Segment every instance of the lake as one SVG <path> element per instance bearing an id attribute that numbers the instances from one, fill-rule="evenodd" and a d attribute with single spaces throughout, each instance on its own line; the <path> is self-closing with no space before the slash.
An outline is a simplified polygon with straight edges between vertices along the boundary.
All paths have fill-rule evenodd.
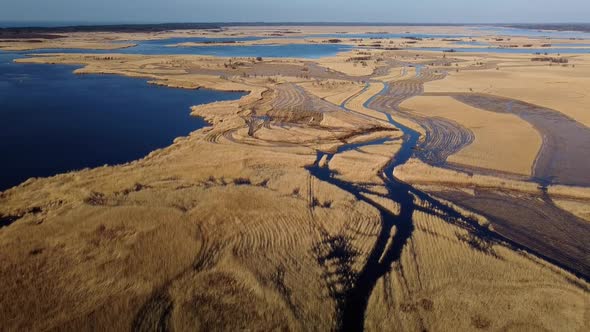
<path id="1" fill-rule="evenodd" d="M 60 49 L 42 49 L 18 53 L 22 54 L 37 53 L 81 53 L 104 54 L 116 53 L 125 54 L 168 55 L 209 55 L 223 57 L 247 57 L 280 58 L 288 57 L 297 58 L 306 58 L 315 59 L 330 56 L 334 56 L 339 53 L 351 50 L 353 47 L 347 45 L 331 44 L 276 44 L 254 45 L 227 44 L 225 45 L 209 45 L 185 47 L 171 47 L 170 45 L 189 42 L 193 42 L 197 43 L 209 41 L 211 42 L 259 40 L 261 38 L 256 37 L 244 38 L 206 38 L 191 37 L 187 38 L 177 38 L 147 41 L 130 41 L 138 46 L 121 49 L 111 50 Z"/>
<path id="2" fill-rule="evenodd" d="M 535 38 L 545 38 L 564 39 L 575 38 L 590 39 L 590 33 L 578 31 L 568 31 L 546 30 L 519 28 L 506 27 L 484 26 L 479 26 L 477 27 L 469 27 L 472 31 L 481 33 L 487 35 L 514 36 L 519 36 Z"/>
<path id="3" fill-rule="evenodd" d="M 204 90 L 182 90 L 150 85 L 144 80 L 110 75 L 76 75 L 72 73 L 74 66 L 56 65 L 16 64 L 11 62 L 18 55 L 0 52 L 0 152 L 2 159 L 0 166 L 0 191 L 21 183 L 30 177 L 42 177 L 88 167 L 124 163 L 141 158 L 158 148 L 169 146 L 176 137 L 183 136 L 208 124 L 203 119 L 189 116 L 190 106 L 218 101 L 239 99 L 245 93 Z"/>
<path id="4" fill-rule="evenodd" d="M 521 48 L 508 48 L 486 47 L 479 48 L 459 47 L 455 48 L 449 47 L 442 48 L 438 47 L 424 47 L 422 48 L 408 48 L 412 50 L 425 51 L 436 51 L 441 52 L 446 51 L 452 49 L 458 52 L 483 53 L 499 53 L 522 54 L 530 54 L 532 55 L 538 53 L 543 54 L 547 53 L 548 54 L 590 54 L 590 48 Z"/>

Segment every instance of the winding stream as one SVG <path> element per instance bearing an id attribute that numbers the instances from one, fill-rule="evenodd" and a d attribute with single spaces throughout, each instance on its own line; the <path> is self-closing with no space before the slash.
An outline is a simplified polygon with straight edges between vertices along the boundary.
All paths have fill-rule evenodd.
<path id="1" fill-rule="evenodd" d="M 406 163 L 413 155 L 419 143 L 420 133 L 396 121 L 391 114 L 396 109 L 374 109 L 387 117 L 389 123 L 400 129 L 404 133 L 401 148 L 383 169 L 380 175 L 388 194 L 379 196 L 393 200 L 401 206 L 398 216 L 362 194 L 368 193 L 375 194 L 363 186 L 337 178 L 335 173 L 326 166 L 322 167 L 319 163 L 325 155 L 329 161 L 336 154 L 372 145 L 385 143 L 390 139 L 378 139 L 359 144 L 344 144 L 335 153 L 317 152 L 316 164 L 307 168 L 312 176 L 338 187 L 353 195 L 357 200 L 367 203 L 379 211 L 381 219 L 381 229 L 362 269 L 352 277 L 352 281 L 345 283 L 345 290 L 335 296 L 338 308 L 338 331 L 364 331 L 365 315 L 370 297 L 379 279 L 389 274 L 394 264 L 398 264 L 403 275 L 403 269 L 400 260 L 404 247 L 414 232 L 413 213 L 418 210 L 442 217 L 447 222 L 465 229 L 486 243 L 501 243 L 513 249 L 527 251 L 565 269 L 563 265 L 486 228 L 479 225 L 476 220 L 464 216 L 459 212 L 431 197 L 427 194 L 396 178 L 393 174 L 395 168 Z M 350 245 L 345 244 L 335 248 L 327 257 L 350 256 L 338 258 L 338 263 L 347 266 L 339 266 L 338 271 L 352 271 L 352 250 L 341 249 Z M 363 106 L 368 108 L 376 97 L 384 95 L 391 89 L 387 82 L 382 91 L 367 100 Z M 421 200 L 428 208 L 415 204 L 415 198 Z M 350 279 L 348 275 L 340 277 L 343 281 Z M 421 68 L 417 67 L 416 76 L 420 76 Z M 345 107 L 346 101 L 341 105 L 347 111 L 352 112 Z M 318 259 L 318 263 L 323 264 L 325 259 Z"/>
<path id="2" fill-rule="evenodd" d="M 355 184 L 335 178 L 333 172 L 327 167 L 320 167 L 319 162 L 326 154 L 329 160 L 335 155 L 319 151 L 316 163 L 308 169 L 313 176 L 332 184 L 352 194 L 359 200 L 367 203 L 374 207 L 380 212 L 382 225 L 375 244 L 368 257 L 364 267 L 357 275 L 353 287 L 346 291 L 339 302 L 339 330 L 363 331 L 364 327 L 364 318 L 370 296 L 378 280 L 387 274 L 391 269 L 393 263 L 399 261 L 404 246 L 412 235 L 414 228 L 412 216 L 416 207 L 414 203 L 414 189 L 409 185 L 396 179 L 393 175 L 393 171 L 397 166 L 405 164 L 413 154 L 413 150 L 417 145 L 420 134 L 396 121 L 388 112 L 380 111 L 387 116 L 389 123 L 400 129 L 404 134 L 402 146 L 399 151 L 386 166 L 380 176 L 384 182 L 388 193 L 386 197 L 400 204 L 401 208 L 400 214 L 396 215 L 362 195 L 366 190 Z M 379 139 L 359 144 L 348 144 L 341 147 L 335 154 L 366 146 L 385 143 L 389 139 Z M 375 97 L 384 93 L 390 89 L 386 83 L 382 91 L 365 102 L 364 106 L 367 107 Z M 395 226 L 396 231 L 392 240 L 390 241 Z"/>

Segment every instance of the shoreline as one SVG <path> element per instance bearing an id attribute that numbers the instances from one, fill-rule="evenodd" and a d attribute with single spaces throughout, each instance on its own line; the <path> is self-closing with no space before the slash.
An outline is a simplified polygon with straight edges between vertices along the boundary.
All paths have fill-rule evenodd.
<path id="1" fill-rule="evenodd" d="M 209 39 L 214 38 L 239 39 L 245 37 L 262 38 L 262 41 L 243 41 L 242 45 L 252 45 L 270 42 L 275 43 L 307 43 L 311 40 L 319 42 L 324 42 L 333 39 L 342 39 L 347 45 L 360 46 L 363 42 L 354 41 L 357 34 L 364 35 L 364 43 L 381 43 L 390 42 L 395 43 L 394 47 L 401 48 L 403 43 L 410 42 L 416 42 L 417 47 L 476 48 L 481 45 L 454 45 L 453 40 L 485 42 L 495 46 L 510 46 L 514 43 L 521 46 L 530 43 L 539 46 L 545 44 L 560 43 L 566 44 L 575 43 L 581 39 L 572 39 L 561 36 L 546 38 L 542 36 L 505 36 L 499 31 L 480 31 L 472 26 L 422 26 L 418 25 L 381 27 L 377 26 L 353 26 L 344 33 L 339 26 L 299 26 L 283 25 L 277 30 L 270 26 L 244 25 L 246 26 L 229 26 L 222 29 L 201 29 L 152 31 L 136 32 L 125 31 L 119 32 L 98 32 L 70 31 L 51 39 L 38 38 L 35 43 L 22 43 L 18 47 L 28 50 L 32 49 L 57 47 L 73 43 L 69 46 L 61 48 L 75 48 L 75 43 L 81 44 L 79 48 L 91 49 L 92 45 L 82 45 L 86 43 L 101 45 L 103 49 L 115 48 L 111 42 L 126 42 L 160 40 L 175 38 L 202 38 Z M 5 39 L 0 45 L 14 43 L 18 40 Z M 396 38 L 382 38 L 384 34 L 397 34 Z M 209 46 L 222 44 L 208 42 Z M 338 35 L 338 38 L 321 35 Z M 412 48 L 409 44 L 402 48 Z M 586 39 L 590 40 L 590 33 Z"/>
<path id="2" fill-rule="evenodd" d="M 184 86 L 170 82 L 159 80 L 148 75 L 140 76 L 116 72 L 100 71 L 93 71 L 83 72 L 86 66 L 82 63 L 70 63 L 66 64 L 62 64 L 72 68 L 71 73 L 75 75 L 94 75 L 98 77 L 105 75 L 142 81 L 144 84 L 164 88 L 190 90 L 205 90 L 215 92 L 233 92 L 243 94 L 243 96 L 233 102 L 240 103 L 250 98 L 254 91 L 246 86 L 242 86 L 242 88 L 232 87 L 226 87 L 213 84 L 209 84 L 194 86 Z M 193 104 L 188 106 L 189 111 L 187 116 L 199 118 L 206 122 L 206 126 L 192 130 L 185 135 L 172 137 L 168 145 L 146 152 L 144 156 L 120 163 L 113 164 L 106 162 L 104 163 L 110 167 L 114 167 L 131 165 L 158 154 L 167 149 L 172 148 L 178 142 L 186 139 L 198 132 L 209 128 L 215 124 L 205 117 L 194 113 L 193 109 L 201 104 L 197 105 Z M 31 177 L 12 187 L 6 188 L 0 190 L 0 195 L 5 194 L 12 190 L 37 180 L 57 178 L 62 175 L 104 167 L 102 166 L 88 167 L 80 169 L 73 169 L 51 175 L 40 177 Z M 27 62 L 26 60 L 31 58 L 14 59 L 14 63 L 23 64 L 40 63 L 38 62 Z M 214 101 L 204 105 L 217 104 L 220 101 Z M 41 62 L 46 65 L 51 66 L 53 63 L 45 62 Z"/>

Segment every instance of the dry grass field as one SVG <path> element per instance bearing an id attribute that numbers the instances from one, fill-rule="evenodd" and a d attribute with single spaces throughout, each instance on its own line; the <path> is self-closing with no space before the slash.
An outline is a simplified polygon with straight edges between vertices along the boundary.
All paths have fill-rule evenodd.
<path id="1" fill-rule="evenodd" d="M 427 212 L 418 211 L 414 213 L 415 231 L 399 263 L 395 265 L 388 277 L 382 279 L 371 297 L 366 326 L 368 330 L 446 331 L 455 329 L 468 331 L 491 330 L 521 331 L 526 330 L 563 330 L 582 331 L 587 326 L 588 300 L 586 292 L 577 288 L 575 283 L 567 285 L 561 284 L 562 274 L 545 263 L 524 253 L 511 250 L 501 245 L 479 238 L 457 225 L 453 225 L 428 211 L 428 204 L 422 203 Z M 569 317 L 565 322 L 562 317 Z"/>
<path id="2" fill-rule="evenodd" d="M 500 114 L 488 112 L 467 105 L 446 96 L 420 96 L 407 100 L 399 106 L 429 118 L 444 118 L 452 121 L 472 132 L 475 140 L 471 144 L 447 159 L 447 162 L 468 166 L 524 175 L 527 176 L 531 175 L 533 166 L 540 149 L 542 141 L 540 134 L 530 124 L 514 115 L 510 114 Z M 452 139 L 453 132 L 444 132 L 446 139 Z M 521 142 L 521 144 L 512 144 L 515 142 Z"/>
<path id="3" fill-rule="evenodd" d="M 318 97 L 336 105 L 340 105 L 352 96 L 359 93 L 363 90 L 364 86 L 361 84 L 354 82 L 338 80 L 325 80 L 327 81 L 309 82 L 300 84 L 300 86 Z"/>
<path id="4" fill-rule="evenodd" d="M 470 92 L 482 93 L 516 99 L 533 104 L 556 110 L 587 126 L 590 126 L 590 115 L 587 111 L 587 106 L 590 102 L 590 96 L 588 92 L 590 85 L 590 68 L 588 55 L 566 55 L 562 57 L 570 59 L 567 67 L 534 62 L 531 61 L 532 55 L 490 55 L 480 60 L 484 62 L 493 61 L 497 63 L 498 70 L 494 68 L 483 70 L 467 70 L 450 73 L 446 80 L 427 83 L 425 87 L 426 92 L 448 93 L 453 92 L 461 93 Z"/>
<path id="5" fill-rule="evenodd" d="M 115 331 L 217 331 L 250 330 L 319 331 L 342 330 L 393 331 L 587 331 L 590 326 L 590 265 L 587 240 L 590 235 L 590 194 L 580 167 L 564 167 L 573 160 L 587 161 L 583 146 L 557 152 L 559 144 L 571 144 L 574 136 L 555 135 L 523 113 L 538 110 L 557 113 L 554 128 L 577 128 L 576 137 L 585 137 L 584 97 L 560 98 L 562 92 L 583 91 L 590 58 L 575 55 L 576 68 L 533 64 L 525 56 L 506 56 L 444 55 L 432 52 L 356 50 L 326 59 L 269 59 L 107 54 L 51 54 L 18 59 L 18 63 L 78 64 L 77 74 L 102 73 L 144 78 L 153 84 L 190 89 L 204 88 L 249 92 L 241 99 L 192 107 L 192 115 L 204 118 L 211 124 L 141 159 L 126 164 L 79 170 L 46 178 L 33 178 L 0 194 L 0 329 L 9 331 L 84 330 Z M 297 35 L 339 32 L 339 27 L 239 27 L 217 32 L 173 32 L 161 34 L 88 34 L 66 37 L 59 43 L 100 42 L 190 36 L 264 36 L 281 33 Z M 460 27 L 353 27 L 350 32 L 449 31 L 462 31 Z M 504 112 L 473 96 L 514 99 L 514 113 Z M 367 60 L 350 60 L 365 51 Z"/>
<path id="6" fill-rule="evenodd" d="M 384 83 L 370 83 L 361 93 L 347 101 L 344 106 L 348 109 L 367 117 L 374 118 L 383 121 L 387 121 L 387 117 L 384 114 L 371 109 L 364 106 L 367 101 L 372 97 L 382 91 L 384 87 Z"/>

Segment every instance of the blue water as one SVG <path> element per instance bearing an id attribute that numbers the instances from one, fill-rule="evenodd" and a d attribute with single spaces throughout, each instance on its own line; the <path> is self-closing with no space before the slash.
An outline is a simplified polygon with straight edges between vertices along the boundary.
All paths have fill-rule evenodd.
<path id="1" fill-rule="evenodd" d="M 434 39 L 449 38 L 461 38 L 470 37 L 463 34 L 434 34 L 412 33 L 360 33 L 350 34 L 341 33 L 337 34 L 324 34 L 312 35 L 308 37 L 327 38 L 344 38 L 367 39 L 385 39 L 408 38 Z M 293 38 L 301 38 L 299 37 L 290 37 Z"/>
<path id="2" fill-rule="evenodd" d="M 458 45 L 463 45 L 480 46 L 488 46 L 489 44 L 484 42 L 474 41 L 458 41 L 453 43 L 453 44 Z"/>
<path id="3" fill-rule="evenodd" d="M 43 49 L 25 52 L 20 54 L 35 53 L 96 53 L 100 54 L 111 53 L 157 55 L 206 55 L 224 57 L 252 57 L 275 58 L 290 57 L 315 59 L 330 56 L 353 49 L 352 46 L 336 44 L 312 44 L 248 45 L 233 44 L 184 47 L 171 47 L 171 45 L 189 42 L 225 42 L 230 41 L 243 42 L 264 39 L 260 37 L 241 37 L 235 38 L 231 37 L 217 38 L 193 37 L 183 37 L 158 40 L 144 41 L 130 41 L 138 45 L 130 48 L 111 50 L 56 49 Z M 590 53 L 590 49 L 572 49 L 571 47 L 590 46 L 590 44 L 580 44 L 575 45 L 555 44 L 563 47 L 551 50 L 546 49 L 510 48 L 457 48 L 457 52 L 515 53 L 562 53 L 566 54 L 579 53 Z M 376 34 L 323 34 L 313 36 L 324 38 L 395 38 L 412 37 L 426 39 L 434 38 L 438 39 L 451 38 L 468 38 L 468 36 L 456 34 L 392 34 L 388 33 Z M 515 30 L 527 32 L 536 31 L 534 30 L 484 27 L 476 29 L 487 31 L 491 33 L 496 29 L 505 30 Z M 485 42 L 461 41 L 454 43 L 458 45 L 486 46 Z M 449 48 L 411 48 L 418 50 L 442 51 Z"/>
<path id="4" fill-rule="evenodd" d="M 235 41 L 237 42 L 252 41 L 264 39 L 263 37 L 247 36 L 249 37 L 179 37 L 162 39 L 138 41 L 138 43 L 150 45 L 167 45 L 180 43 L 191 42 L 196 42 L 194 43 L 203 42 L 210 42 L 214 43 Z"/>
<path id="5" fill-rule="evenodd" d="M 176 49 L 173 54 L 189 54 L 210 55 L 224 57 L 268 57 L 279 58 L 283 57 L 302 58 L 315 59 L 323 57 L 333 56 L 339 53 L 351 50 L 352 46 L 333 44 L 286 44 L 282 45 L 273 45 L 215 46 L 181 47 Z"/>
<path id="6" fill-rule="evenodd" d="M 452 48 L 457 52 L 487 53 L 499 53 L 522 54 L 534 54 L 538 53 L 543 54 L 590 54 L 590 48 L 542 48 L 538 49 L 532 48 Z M 449 50 L 451 48 L 441 48 L 434 47 L 430 48 L 409 48 L 413 50 L 426 51 L 438 51 L 440 52 Z"/>
<path id="7" fill-rule="evenodd" d="M 244 93 L 204 90 L 184 90 L 147 85 L 146 80 L 107 75 L 74 75 L 75 66 L 53 65 L 15 64 L 11 62 L 17 55 L 0 52 L 0 154 L 2 158 L 0 165 L 0 191 L 23 182 L 30 177 L 43 177 L 78 169 L 127 162 L 143 157 L 153 150 L 170 145 L 174 138 L 185 135 L 206 125 L 205 121 L 200 118 L 190 116 L 190 106 L 224 100 L 239 99 Z"/>
<path id="8" fill-rule="evenodd" d="M 490 35 L 515 36 L 520 36 L 540 38 L 560 38 L 564 39 L 575 38 L 579 38 L 590 39 L 590 33 L 585 32 L 573 31 L 540 30 L 532 29 L 515 28 L 503 27 L 482 26 L 480 27 L 472 27 L 471 29 L 475 31 Z"/>
<path id="9" fill-rule="evenodd" d="M 553 43 L 549 43 L 553 46 L 558 47 L 590 47 L 590 43 Z"/>
<path id="10" fill-rule="evenodd" d="M 169 47 L 171 45 L 188 42 L 219 42 L 232 40 L 237 41 L 259 40 L 259 37 L 232 38 L 212 38 L 190 37 L 186 38 L 177 38 L 148 41 L 130 41 L 138 46 L 114 50 L 56 49 L 42 49 L 24 52 L 20 54 L 35 53 L 81 53 L 104 54 L 116 53 L 127 54 L 164 55 L 208 55 L 224 57 L 263 57 L 280 58 L 284 57 L 305 58 L 310 58 L 314 59 L 329 56 L 333 56 L 341 52 L 351 50 L 352 46 L 333 44 L 292 44 L 270 45 L 244 45 L 236 44 L 196 46 L 192 47 Z"/>
<path id="11" fill-rule="evenodd" d="M 177 38 L 170 38 L 157 40 L 135 41 L 127 41 L 122 43 L 130 43 L 137 44 L 137 46 L 124 49 L 105 51 L 109 53 L 140 54 L 193 54 L 187 49 L 168 47 L 171 45 L 190 42 L 199 43 L 210 42 L 217 43 L 233 41 L 241 42 L 263 39 L 259 37 L 222 38 L 190 37 L 181 37 Z M 76 50 L 76 52 L 90 52 L 97 53 L 94 50 Z"/>

